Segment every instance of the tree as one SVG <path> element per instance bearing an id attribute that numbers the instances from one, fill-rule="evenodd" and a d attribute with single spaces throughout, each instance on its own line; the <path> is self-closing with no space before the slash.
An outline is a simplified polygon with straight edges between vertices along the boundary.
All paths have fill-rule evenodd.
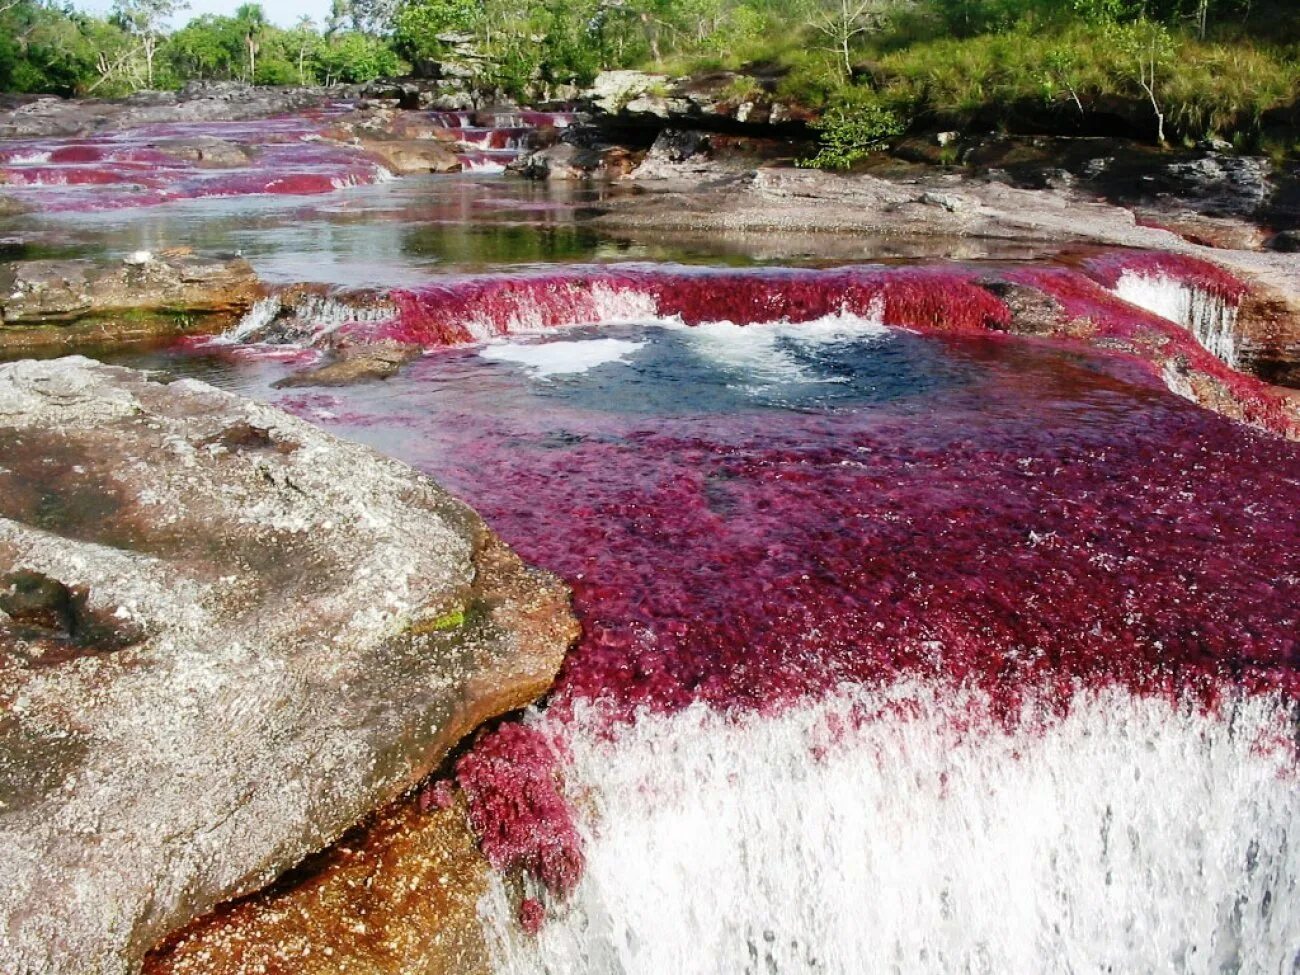
<path id="1" fill-rule="evenodd" d="M 902 134 L 908 126 L 897 113 L 881 104 L 873 93 L 863 89 L 850 88 L 845 91 L 814 126 L 819 138 L 819 152 L 812 158 L 799 161 L 799 165 L 824 169 L 846 169 L 888 140 Z"/>
<path id="2" fill-rule="evenodd" d="M 245 62 L 245 27 L 232 17 L 204 15 L 189 22 L 186 26 L 168 37 L 165 53 L 181 77 L 205 79 L 232 79 L 239 75 Z"/>
<path id="3" fill-rule="evenodd" d="M 378 78 L 399 74 L 402 68 L 402 63 L 390 46 L 379 39 L 356 31 L 346 31 L 333 36 L 318 51 L 317 60 L 323 73 L 325 84 L 344 83 L 364 83 Z"/>
<path id="4" fill-rule="evenodd" d="M 813 13 L 812 26 L 828 40 L 831 49 L 841 61 L 845 77 L 850 76 L 852 71 L 851 44 L 858 36 L 881 30 L 887 23 L 890 15 L 898 4 L 895 0 L 823 0 L 822 6 Z"/>
<path id="5" fill-rule="evenodd" d="M 1162 145 L 1166 144 L 1165 131 L 1165 116 L 1160 95 L 1165 72 L 1173 58 L 1174 50 L 1173 37 L 1164 25 L 1143 17 L 1130 23 L 1110 27 L 1110 34 L 1124 70 L 1145 94 L 1153 107 L 1157 124 L 1157 140 Z"/>
<path id="6" fill-rule="evenodd" d="M 294 28 L 285 37 L 295 58 L 299 86 L 309 85 L 308 65 L 313 61 L 321 46 L 321 38 L 311 17 L 303 14 Z"/>
<path id="7" fill-rule="evenodd" d="M 1050 102 L 1065 94 L 1074 105 L 1082 119 L 1086 114 L 1080 95 L 1080 66 L 1076 52 L 1068 47 L 1058 47 L 1050 50 L 1046 53 L 1044 61 L 1044 89 Z"/>
<path id="8" fill-rule="evenodd" d="M 480 4 L 474 0 L 406 0 L 396 11 L 394 26 L 394 41 L 399 50 L 411 59 L 440 57 L 443 53 L 445 45 L 438 39 L 441 35 L 464 34 L 474 31 L 480 19 Z"/>
<path id="9" fill-rule="evenodd" d="M 243 33 L 248 69 L 247 80 L 253 84 L 256 79 L 257 57 L 260 50 L 262 39 L 269 25 L 263 7 L 255 2 L 241 5 L 235 12 L 234 19 L 240 26 Z"/>
<path id="10" fill-rule="evenodd" d="M 145 87 L 153 88 L 155 57 L 169 19 L 177 12 L 187 8 L 189 4 L 176 0 L 114 0 L 113 12 L 115 18 L 122 28 L 138 41 L 138 49 L 144 60 L 145 66 Z"/>

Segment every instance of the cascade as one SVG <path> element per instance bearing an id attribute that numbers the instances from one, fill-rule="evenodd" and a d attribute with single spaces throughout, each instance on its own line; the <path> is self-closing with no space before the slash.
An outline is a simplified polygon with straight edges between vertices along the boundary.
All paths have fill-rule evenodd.
<path id="1" fill-rule="evenodd" d="M 727 717 L 697 705 L 671 716 L 646 716 L 611 733 L 591 718 L 564 729 L 566 799 L 575 812 L 585 872 L 570 894 L 531 935 L 520 923 L 500 874 L 480 906 L 500 975 L 583 972 L 629 975 L 741 973 L 1045 973 L 1171 971 L 1190 973 L 1290 971 L 1299 958 L 1300 922 L 1293 895 L 1300 882 L 1300 845 L 1293 836 L 1300 813 L 1293 749 L 1276 744 L 1288 734 L 1288 714 L 1269 700 L 1242 701 L 1214 712 L 1119 692 L 1084 693 L 1064 719 L 1005 726 L 990 720 L 978 694 L 905 682 L 877 691 L 850 690 L 773 715 Z"/>
<path id="2" fill-rule="evenodd" d="M 1188 329 L 1203 347 L 1230 367 L 1238 367 L 1237 317 L 1245 292 L 1243 284 L 1211 263 L 1162 252 L 1115 252 L 1085 262 L 1086 271 L 1125 301 Z"/>
<path id="3" fill-rule="evenodd" d="M 1287 971 L 1297 962 L 1296 717 L 1297 449 L 1169 396 L 1149 369 L 1127 356 L 1095 357 L 1076 344 L 889 326 L 891 269 L 746 272 L 608 267 L 599 298 L 564 274 L 478 275 L 404 293 L 422 322 L 465 323 L 471 311 L 507 328 L 534 297 L 537 327 L 471 343 L 421 323 L 424 337 L 453 344 L 369 393 L 295 394 L 283 404 L 356 437 L 374 436 L 466 497 L 525 558 L 561 573 L 585 627 L 542 711 L 487 731 L 454 765 L 472 823 L 497 874 L 479 907 L 500 973 L 715 973 Z M 1070 269 L 1044 269 L 1039 283 L 1127 335 L 1149 330 L 1195 347 L 1184 330 L 1120 300 L 1099 283 Z M 930 270 L 903 275 L 894 309 L 933 307 L 900 298 L 942 278 Z M 658 319 L 616 323 L 614 301 L 651 299 Z M 842 311 L 843 295 L 872 296 L 864 316 Z M 572 310 L 606 320 L 575 325 Z"/>

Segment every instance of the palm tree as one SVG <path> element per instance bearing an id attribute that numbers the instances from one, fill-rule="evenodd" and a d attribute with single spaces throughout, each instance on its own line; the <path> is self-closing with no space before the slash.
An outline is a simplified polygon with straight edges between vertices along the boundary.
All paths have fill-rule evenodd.
<path id="1" fill-rule="evenodd" d="M 247 54 L 248 72 L 248 83 L 255 83 L 257 54 L 260 50 L 260 41 L 269 25 L 263 7 L 257 3 L 248 3 L 240 6 L 235 12 L 234 19 L 240 24 L 243 31 Z"/>

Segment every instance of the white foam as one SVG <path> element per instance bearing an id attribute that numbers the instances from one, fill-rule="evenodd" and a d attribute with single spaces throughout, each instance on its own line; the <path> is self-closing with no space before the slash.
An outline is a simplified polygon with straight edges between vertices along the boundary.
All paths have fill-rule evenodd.
<path id="1" fill-rule="evenodd" d="M 494 159 L 474 159 L 461 156 L 462 170 L 467 173 L 486 174 L 499 174 L 504 173 L 506 168 L 504 163 Z"/>
<path id="2" fill-rule="evenodd" d="M 240 342 L 252 339 L 263 334 L 275 320 L 282 310 L 282 302 L 279 296 L 273 295 L 257 299 L 235 326 L 219 337 L 229 342 Z"/>
<path id="3" fill-rule="evenodd" d="M 612 339 L 591 339 L 576 341 L 533 342 L 507 342 L 490 344 L 482 348 L 478 354 L 489 360 L 514 363 L 523 366 L 536 376 L 543 377 L 578 374 L 605 364 L 623 361 L 643 347 L 646 343 Z"/>
<path id="4" fill-rule="evenodd" d="M 480 905 L 499 975 L 794 973 L 964 973 L 1293 972 L 1300 961 L 1300 806 L 1292 723 L 1284 708 L 1257 699 L 1217 716 L 1116 690 L 1081 696 L 1068 717 L 1011 730 L 985 728 L 976 696 L 905 685 L 888 692 L 850 693 L 773 717 L 724 718 L 699 706 L 672 717 L 646 717 L 610 737 L 580 722 L 566 729 L 540 719 L 567 740 L 566 786 L 586 845 L 586 874 L 568 904 L 553 905 L 538 937 L 522 935 L 503 882 L 497 880 Z M 854 712 L 873 716 L 855 726 Z"/>
<path id="5" fill-rule="evenodd" d="M 714 364 L 739 374 L 747 386 L 759 389 L 791 383 L 840 381 L 813 370 L 795 354 L 799 349 L 808 352 L 849 343 L 878 340 L 889 335 L 890 330 L 883 325 L 879 315 L 860 316 L 847 313 L 839 313 L 804 322 L 794 323 L 788 321 L 743 325 L 727 321 L 709 322 L 693 326 L 669 323 L 671 327 L 683 327 L 697 353 Z"/>
<path id="6" fill-rule="evenodd" d="M 18 166 L 27 165 L 44 165 L 50 163 L 52 157 L 50 151 L 32 150 L 17 152 L 10 156 L 5 164 Z"/>
<path id="7" fill-rule="evenodd" d="M 568 292 L 572 305 L 567 311 L 567 319 L 557 326 L 537 297 L 524 292 L 503 300 L 510 302 L 507 307 L 471 316 L 462 323 L 476 341 L 485 342 L 505 334 L 547 334 L 558 328 L 576 325 L 643 323 L 655 320 L 658 306 L 653 297 L 635 290 L 597 283 L 585 291 Z"/>
<path id="8" fill-rule="evenodd" d="M 1182 281 L 1164 274 L 1155 275 L 1124 271 L 1113 289 L 1118 297 L 1149 312 L 1174 322 L 1191 331 L 1201 345 L 1228 365 L 1237 368 L 1239 361 L 1236 334 L 1238 306 L 1225 301 L 1218 296 L 1195 288 Z"/>

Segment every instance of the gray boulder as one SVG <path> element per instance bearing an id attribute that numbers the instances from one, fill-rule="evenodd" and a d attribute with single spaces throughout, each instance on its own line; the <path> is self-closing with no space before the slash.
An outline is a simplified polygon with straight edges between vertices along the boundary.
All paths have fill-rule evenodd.
<path id="1" fill-rule="evenodd" d="M 551 576 L 524 566 L 469 508 L 414 471 L 284 414 L 194 381 L 159 382 L 133 371 L 73 358 L 0 366 L 0 701 L 0 970 L 10 975 L 122 975 L 136 970 L 149 947 L 218 903 L 259 889 L 424 777 L 462 736 L 491 716 L 528 704 L 548 686 L 575 631 L 565 589 Z"/>

